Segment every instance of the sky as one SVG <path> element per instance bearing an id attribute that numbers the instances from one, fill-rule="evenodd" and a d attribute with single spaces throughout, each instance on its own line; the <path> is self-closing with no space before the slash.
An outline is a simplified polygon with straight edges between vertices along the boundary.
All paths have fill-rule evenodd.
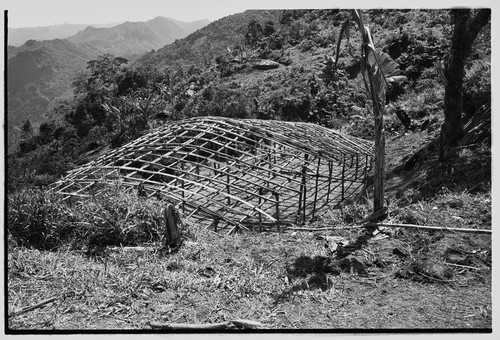
<path id="1" fill-rule="evenodd" d="M 100 24 L 115 23 L 127 21 L 146 21 L 158 16 L 168 17 L 183 21 L 192 21 L 206 19 L 213 21 L 231 14 L 242 12 L 249 9 L 317 8 L 347 8 L 390 7 L 394 8 L 411 7 L 446 7 L 462 5 L 491 7 L 493 0 L 457 1 L 442 0 L 438 1 L 421 0 L 417 1 L 396 0 L 371 1 L 351 0 L 347 1 L 329 0 L 206 0 L 84 0 L 2 0 L 2 6 L 4 10 L 8 10 L 8 27 L 12 28 L 46 26 L 66 23 L 81 24 Z"/>

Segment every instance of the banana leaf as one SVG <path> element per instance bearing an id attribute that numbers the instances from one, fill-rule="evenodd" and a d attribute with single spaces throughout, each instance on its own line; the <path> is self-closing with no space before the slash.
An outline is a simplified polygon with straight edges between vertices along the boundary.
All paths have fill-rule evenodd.
<path id="1" fill-rule="evenodd" d="M 368 45 L 368 62 L 370 71 L 372 75 L 374 89 L 380 98 L 383 98 L 389 81 L 403 81 L 403 76 L 398 76 L 400 72 L 398 64 L 386 53 L 375 50 L 372 46 Z"/>
<path id="2" fill-rule="evenodd" d="M 340 51 L 340 46 L 342 39 L 343 36 L 345 35 L 348 45 L 348 50 L 352 57 L 352 52 L 350 42 L 350 31 L 349 29 L 350 21 L 348 17 L 344 22 L 341 28 L 337 42 L 336 57 L 334 66 L 336 69 Z"/>

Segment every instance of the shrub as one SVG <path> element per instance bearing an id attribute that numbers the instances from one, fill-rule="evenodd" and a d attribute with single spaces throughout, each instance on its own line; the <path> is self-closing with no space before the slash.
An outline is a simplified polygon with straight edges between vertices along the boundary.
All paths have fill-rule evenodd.
<path id="1" fill-rule="evenodd" d="M 61 200 L 59 195 L 37 189 L 33 190 L 26 190 L 10 195 L 8 205 L 8 235 L 20 246 L 45 250 L 52 250 L 65 246 L 78 249 L 111 246 L 134 246 L 142 243 L 157 241 L 161 239 L 163 224 L 162 209 L 164 204 L 156 198 L 149 199 L 138 198 L 136 194 L 124 192 L 122 187 L 115 183 L 105 187 L 96 195 L 89 199 L 79 201 L 71 205 Z"/>
<path id="2" fill-rule="evenodd" d="M 76 222 L 72 217 L 65 205 L 61 204 L 55 196 L 35 188 L 34 190 L 25 190 L 10 196 L 8 204 L 8 233 L 16 242 L 19 246 L 31 247 L 39 249 L 52 249 L 57 247 L 61 242 L 60 237 L 68 232 L 71 233 L 70 226 Z"/>

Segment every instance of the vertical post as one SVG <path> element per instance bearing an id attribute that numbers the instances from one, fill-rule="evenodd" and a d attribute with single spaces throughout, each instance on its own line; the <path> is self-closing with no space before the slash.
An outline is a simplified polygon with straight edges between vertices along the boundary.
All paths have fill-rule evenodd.
<path id="1" fill-rule="evenodd" d="M 299 188 L 299 198 L 297 214 L 296 216 L 295 223 L 297 223 L 300 217 L 302 209 L 302 205 L 303 193 L 304 187 L 301 181 L 301 184 Z"/>
<path id="2" fill-rule="evenodd" d="M 276 144 L 277 143 L 273 142 L 273 150 L 274 160 L 274 164 L 276 164 L 277 160 L 276 162 L 276 157 L 277 151 Z"/>
<path id="3" fill-rule="evenodd" d="M 305 222 L 306 210 L 306 196 L 307 192 L 306 181 L 306 174 L 308 162 L 308 154 L 305 154 L 304 159 L 305 160 L 304 165 L 302 171 L 302 176 L 303 196 L 303 200 L 302 210 L 303 208 L 302 215 L 302 222 Z"/>
<path id="4" fill-rule="evenodd" d="M 370 83 L 370 90 L 373 103 L 374 117 L 374 139 L 375 157 L 374 164 L 375 162 L 374 175 L 374 203 L 373 212 L 376 212 L 383 208 L 384 202 L 384 188 L 385 166 L 385 133 L 383 123 L 383 116 L 385 113 L 385 108 L 383 102 L 382 104 L 374 88 L 373 81 L 373 77 L 370 70 L 367 72 Z"/>
<path id="5" fill-rule="evenodd" d="M 356 153 L 356 165 L 355 176 L 354 180 L 357 180 L 358 176 L 359 166 L 359 155 L 360 154 Z"/>
<path id="6" fill-rule="evenodd" d="M 217 232 L 218 225 L 219 221 L 219 217 L 217 216 L 214 217 L 214 223 L 213 221 L 214 227 L 214 231 Z"/>
<path id="7" fill-rule="evenodd" d="M 262 210 L 261 203 L 262 202 L 263 188 L 261 187 L 259 187 L 259 210 L 261 210 Z M 258 212 L 259 216 L 259 232 L 262 232 L 262 213 L 260 211 Z"/>
<path id="8" fill-rule="evenodd" d="M 329 203 L 329 199 L 331 188 L 331 184 L 333 168 L 333 162 L 331 161 L 328 162 L 329 171 L 328 180 L 327 203 Z"/>
<path id="9" fill-rule="evenodd" d="M 319 157 L 318 160 L 316 175 L 315 192 L 313 207 L 312 217 L 313 219 L 315 214 L 317 201 L 318 189 L 319 176 L 320 164 L 321 160 Z"/>
<path id="10" fill-rule="evenodd" d="M 165 246 L 168 246 L 172 244 L 177 243 L 180 237 L 180 233 L 177 225 L 178 223 L 175 213 L 173 205 L 169 203 L 164 210 L 165 230 L 164 232 Z"/>
<path id="11" fill-rule="evenodd" d="M 228 195 L 230 195 L 231 194 L 230 187 L 229 182 L 230 184 L 230 170 L 228 167 L 227 172 L 227 182 L 226 186 Z M 227 202 L 229 206 L 231 204 L 231 200 L 229 196 L 227 198 Z"/>
<path id="12" fill-rule="evenodd" d="M 274 197 L 275 195 L 276 203 L 276 212 L 277 228 L 279 234 L 280 232 L 280 217 L 279 200 L 279 193 L 274 191 L 273 190 Z"/>
<path id="13" fill-rule="evenodd" d="M 375 117 L 375 159 L 374 182 L 374 212 L 376 212 L 383 208 L 384 202 L 384 188 L 385 166 L 385 135 L 383 125 L 383 116 L 385 109 L 377 105 L 373 105 L 378 109 L 374 109 Z"/>
<path id="14" fill-rule="evenodd" d="M 343 160 L 342 171 L 341 182 L 342 198 L 340 199 L 344 200 L 344 196 L 345 178 L 345 167 L 346 159 L 344 155 Z"/>
<path id="15" fill-rule="evenodd" d="M 186 181 L 182 180 L 181 182 L 182 200 L 182 208 L 184 214 L 185 212 L 185 200 L 184 183 Z M 184 171 L 184 162 L 181 161 L 181 166 L 182 174 L 185 178 L 187 176 L 185 172 Z"/>

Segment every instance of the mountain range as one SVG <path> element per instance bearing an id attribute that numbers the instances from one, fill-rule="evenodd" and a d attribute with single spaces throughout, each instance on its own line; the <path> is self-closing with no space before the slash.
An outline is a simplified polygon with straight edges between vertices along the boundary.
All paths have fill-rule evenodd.
<path id="1" fill-rule="evenodd" d="M 92 26 L 96 28 L 112 27 L 121 23 L 99 24 L 94 24 L 90 25 L 86 24 L 69 24 L 65 23 L 65 24 L 46 26 L 16 28 L 8 28 L 8 41 L 9 45 L 19 47 L 29 40 L 41 40 L 64 39 L 74 35 L 89 26 Z"/>
<path id="2" fill-rule="evenodd" d="M 71 85 L 78 73 L 85 70 L 87 62 L 102 54 L 107 53 L 133 60 L 141 54 L 164 46 L 186 36 L 209 23 L 207 19 L 191 22 L 184 22 L 162 17 L 157 17 L 147 22 L 126 22 L 113 27 L 104 27 L 98 28 L 89 26 L 66 39 L 55 39 L 38 41 L 31 38 L 19 47 L 8 45 L 7 79 L 8 99 L 8 127 L 9 149 L 16 144 L 19 134 L 19 126 L 28 118 L 35 127 L 47 119 L 47 114 L 51 106 L 56 105 L 58 99 L 72 94 Z"/>

